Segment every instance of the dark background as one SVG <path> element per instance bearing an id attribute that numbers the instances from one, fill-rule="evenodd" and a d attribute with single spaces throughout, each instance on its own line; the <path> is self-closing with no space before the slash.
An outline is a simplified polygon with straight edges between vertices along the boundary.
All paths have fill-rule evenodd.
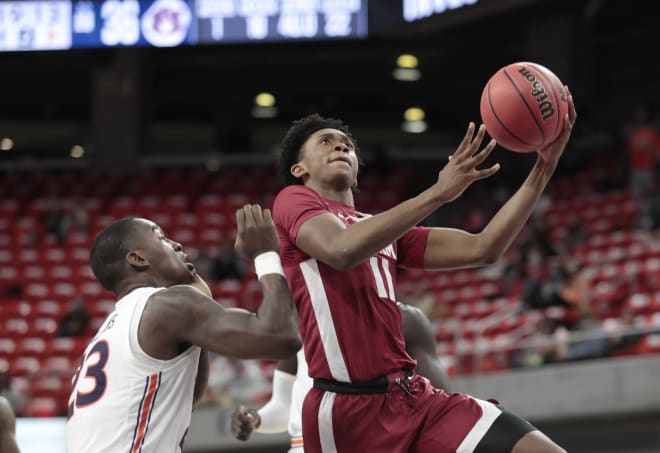
<path id="1" fill-rule="evenodd" d="M 10 136 L 16 144 L 12 152 L 0 153 L 0 161 L 15 161 L 32 157 L 67 157 L 72 144 L 85 145 L 89 158 L 108 149 L 127 149 L 134 155 L 265 152 L 276 145 L 290 121 L 312 112 L 341 117 L 352 126 L 363 148 L 400 147 L 407 149 L 454 146 L 469 120 L 479 121 L 479 101 L 482 87 L 495 70 L 513 61 L 532 60 L 551 68 L 573 91 L 580 117 L 578 134 L 604 130 L 615 132 L 628 117 L 636 104 L 657 102 L 659 76 L 657 18 L 650 1 L 589 0 L 481 0 L 478 4 L 411 23 L 401 21 L 401 1 L 370 1 L 370 36 L 367 40 L 350 41 L 225 45 L 175 48 L 95 49 L 73 51 L 0 53 L 0 137 Z M 418 55 L 422 77 L 419 82 L 400 82 L 391 78 L 397 56 L 404 51 Z M 426 134 L 406 134 L 399 129 L 404 109 L 413 105 L 426 109 L 429 128 Z M 277 96 L 278 118 L 265 120 L 252 119 L 250 111 L 255 93 L 268 90 Z M 127 136 L 122 143 L 116 136 Z"/>

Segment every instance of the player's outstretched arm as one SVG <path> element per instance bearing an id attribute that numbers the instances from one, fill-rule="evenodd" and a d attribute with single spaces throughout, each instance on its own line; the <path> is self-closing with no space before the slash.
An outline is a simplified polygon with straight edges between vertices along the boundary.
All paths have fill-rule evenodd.
<path id="1" fill-rule="evenodd" d="M 297 247 L 307 254 L 314 257 L 339 270 L 349 269 L 372 256 L 398 239 L 442 205 L 455 199 L 473 182 L 490 176 L 498 170 L 499 164 L 485 169 L 475 168 L 483 162 L 495 146 L 494 140 L 479 151 L 486 129 L 482 127 L 475 132 L 475 125 L 471 122 L 465 136 L 454 154 L 454 158 L 441 170 L 436 183 L 415 197 L 405 201 L 386 211 L 347 227 L 332 214 L 320 214 L 309 219 L 300 227 L 296 240 Z"/>
<path id="2" fill-rule="evenodd" d="M 439 269 L 475 266 L 495 262 L 504 254 L 529 218 L 537 202 L 555 170 L 559 159 L 569 140 L 577 116 L 572 96 L 569 92 L 569 112 L 566 118 L 563 131 L 555 141 L 539 151 L 539 156 L 536 163 L 520 188 L 503 206 L 479 234 L 471 234 L 461 230 L 445 228 L 434 228 L 429 235 L 423 264 L 426 269 Z"/>
<path id="3" fill-rule="evenodd" d="M 15 439 L 15 416 L 9 402 L 4 397 L 0 396 L 0 452 L 5 453 L 20 453 Z"/>
<path id="4" fill-rule="evenodd" d="M 448 377 L 441 365 L 436 354 L 436 342 L 433 327 L 424 313 L 417 307 L 398 302 L 402 317 L 403 329 L 407 352 L 412 357 L 417 360 L 417 364 L 416 373 L 425 377 L 430 380 L 434 387 L 450 392 L 449 391 Z"/>
<path id="5" fill-rule="evenodd" d="M 234 308 L 226 309 L 200 290 L 200 284 L 174 286 L 154 294 L 150 299 L 142 319 L 140 329 L 140 343 L 148 346 L 149 342 L 171 340 L 178 349 L 181 344 L 194 344 L 219 354 L 243 359 L 258 358 L 284 358 L 294 354 L 301 347 L 296 310 L 276 252 L 279 248 L 279 242 L 270 213 L 257 205 L 247 205 L 237 211 L 237 233 L 236 248 L 240 255 L 254 260 L 263 295 L 262 303 L 256 313 Z M 160 346 L 152 345 L 157 351 Z"/>
<path id="6" fill-rule="evenodd" d="M 271 398 L 267 403 L 258 410 L 251 409 L 241 405 L 233 412 L 231 422 L 231 432 L 237 439 L 246 441 L 254 431 L 265 433 L 276 433 L 286 431 L 288 427 L 292 396 L 293 385 L 296 378 L 297 364 L 297 358 L 294 354 L 291 358 L 280 360 L 276 366 L 273 377 L 273 386 Z"/>

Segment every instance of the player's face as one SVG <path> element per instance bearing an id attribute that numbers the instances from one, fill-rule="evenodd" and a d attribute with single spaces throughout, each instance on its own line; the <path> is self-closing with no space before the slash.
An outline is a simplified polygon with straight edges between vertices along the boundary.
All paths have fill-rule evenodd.
<path id="1" fill-rule="evenodd" d="M 163 286 L 170 286 L 178 284 L 191 284 L 194 280 L 194 267 L 191 263 L 187 261 L 187 256 L 184 252 L 181 244 L 169 239 L 158 225 L 146 219 L 137 219 L 136 221 L 142 224 L 140 229 L 141 249 L 149 263 L 150 270 L 157 275 L 162 282 Z"/>
<path id="2" fill-rule="evenodd" d="M 338 130 L 327 128 L 314 132 L 307 140 L 303 146 L 299 164 L 302 169 L 303 173 L 308 175 L 309 180 L 341 188 L 350 188 L 356 184 L 359 164 L 354 144 L 346 134 Z"/>

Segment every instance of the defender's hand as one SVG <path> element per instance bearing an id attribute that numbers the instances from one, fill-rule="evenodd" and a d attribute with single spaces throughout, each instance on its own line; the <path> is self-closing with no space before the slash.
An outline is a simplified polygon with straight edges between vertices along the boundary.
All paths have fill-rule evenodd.
<path id="1" fill-rule="evenodd" d="M 233 413 L 231 419 L 231 432 L 238 440 L 247 441 L 254 430 L 260 426 L 260 415 L 253 409 L 249 409 L 244 406 L 239 406 Z"/>
<path id="2" fill-rule="evenodd" d="M 272 251 L 279 253 L 279 241 L 271 215 L 270 210 L 266 209 L 262 210 L 261 205 L 248 205 L 236 211 L 237 233 L 235 248 L 238 254 L 247 259 L 251 260 L 263 252 Z"/>

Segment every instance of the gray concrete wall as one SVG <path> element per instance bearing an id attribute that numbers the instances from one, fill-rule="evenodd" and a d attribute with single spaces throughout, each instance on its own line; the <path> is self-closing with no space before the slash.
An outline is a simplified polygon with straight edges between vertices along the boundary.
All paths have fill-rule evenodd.
<path id="1" fill-rule="evenodd" d="M 531 420 L 570 451 L 623 453 L 660 451 L 660 355 L 589 361 L 546 366 L 535 370 L 524 370 L 467 378 L 457 378 L 452 381 L 454 390 L 484 399 L 495 398 L 511 410 Z M 288 441 L 287 435 L 256 435 L 247 443 L 235 441 L 228 431 L 229 414 L 206 408 L 194 413 L 190 432 L 185 449 L 186 453 L 203 452 L 265 451 L 286 452 Z M 626 432 L 637 433 L 632 437 L 626 438 Z M 608 438 L 621 440 L 621 446 Z"/>

